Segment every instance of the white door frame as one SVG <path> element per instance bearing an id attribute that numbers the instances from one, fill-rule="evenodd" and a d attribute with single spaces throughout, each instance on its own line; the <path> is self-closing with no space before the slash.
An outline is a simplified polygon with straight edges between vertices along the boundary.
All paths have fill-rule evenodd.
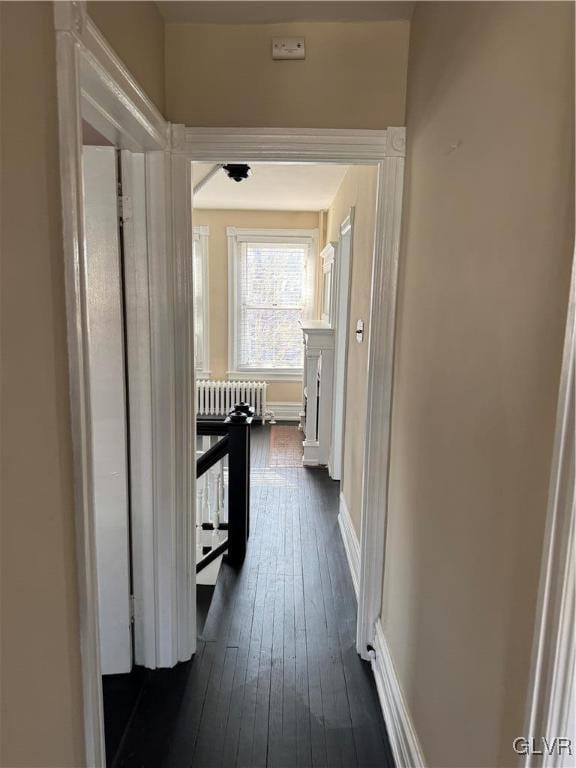
<path id="1" fill-rule="evenodd" d="M 360 549 L 361 553 L 359 587 L 357 633 L 357 650 L 364 660 L 372 659 L 375 645 L 376 625 L 380 615 L 383 583 L 388 501 L 393 383 L 398 267 L 400 242 L 405 144 L 403 144 L 401 161 L 395 162 L 389 157 L 379 166 L 377 204 L 375 227 L 375 254 L 373 262 L 370 317 L 368 332 L 368 355 L 367 410 L 363 475 L 362 512 Z"/>
<path id="2" fill-rule="evenodd" d="M 341 480 L 343 461 L 345 421 L 346 409 L 346 387 L 348 351 L 351 277 L 352 264 L 355 208 L 353 206 L 340 226 L 336 255 L 336 271 L 335 290 L 336 294 L 334 322 L 336 327 L 335 342 L 334 370 L 333 421 L 332 425 L 329 464 L 329 475 L 336 480 Z M 349 233 L 350 242 L 346 264 L 342 257 L 342 238 Z"/>
<path id="3" fill-rule="evenodd" d="M 147 515 L 135 537 L 134 566 L 147 586 L 136 605 L 137 626 L 142 626 L 142 635 L 135 648 L 146 666 L 168 666 L 190 657 L 195 650 L 195 621 L 194 524 L 195 474 L 188 447 L 194 445 L 194 419 L 191 232 L 187 223 L 173 217 L 172 200 L 173 184 L 179 191 L 189 185 L 189 167 L 170 152 L 170 127 L 103 38 L 88 16 L 83 2 L 60 2 L 53 4 L 56 35 L 61 184 L 66 295 L 71 419 L 72 423 L 85 753 L 87 766 L 105 765 L 95 548 L 87 342 L 83 191 L 82 186 L 82 121 L 83 117 L 117 147 L 144 154 L 146 184 L 147 258 L 149 301 L 135 307 L 143 318 L 138 327 L 142 333 L 134 351 L 150 377 L 142 397 L 142 428 L 149 438 L 139 460 L 151 470 L 153 499 L 142 514 Z"/>
<path id="4" fill-rule="evenodd" d="M 129 304 L 123 300 L 123 264 L 118 209 L 118 159 L 116 149 L 110 146 L 88 146 L 83 148 L 83 198 L 86 212 L 85 233 L 88 258 L 85 263 L 87 312 L 89 335 L 88 359 L 90 384 L 92 450 L 94 489 L 96 554 L 99 604 L 100 654 L 103 674 L 122 674 L 130 672 L 133 662 L 130 610 L 131 585 L 130 581 L 129 460 L 127 379 L 124 310 Z"/>
<path id="5" fill-rule="evenodd" d="M 370 648 L 374 644 L 376 622 L 380 613 L 388 498 L 389 458 L 397 285 L 405 148 L 405 128 L 391 127 L 385 130 L 219 128 L 190 128 L 173 125 L 172 130 L 172 151 L 190 162 L 295 162 L 359 164 L 376 164 L 378 168 L 378 189 L 368 342 L 369 346 L 367 409 L 363 479 L 360 582 L 357 633 L 357 650 L 364 659 L 372 658 Z M 186 215 L 191 203 L 183 187 L 175 196 L 174 204 L 185 209 L 178 216 Z"/>
<path id="6" fill-rule="evenodd" d="M 576 746 L 576 725 L 574 721 L 574 698 L 576 694 L 575 665 L 576 649 L 575 530 L 576 503 L 575 496 L 575 468 L 576 316 L 576 259 L 573 264 L 558 401 L 548 501 L 546 526 L 535 627 L 531 675 L 524 737 L 535 738 L 544 755 L 528 753 L 522 764 L 527 768 L 545 767 L 558 768 L 566 765 L 566 753 L 555 751 L 549 756 L 542 747 L 542 737 L 568 737 L 572 739 L 572 752 Z"/>

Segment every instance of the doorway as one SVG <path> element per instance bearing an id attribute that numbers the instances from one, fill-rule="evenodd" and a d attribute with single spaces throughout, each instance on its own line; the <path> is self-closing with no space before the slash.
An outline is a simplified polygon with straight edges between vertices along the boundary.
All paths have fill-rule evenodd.
<path id="1" fill-rule="evenodd" d="M 82 11 L 63 3 L 56 13 L 62 192 L 70 358 L 71 408 L 75 447 L 75 470 L 86 759 L 89 764 L 103 764 L 104 756 L 97 607 L 97 580 L 95 556 L 89 394 L 85 363 L 88 346 L 87 329 L 84 323 L 86 296 L 80 125 L 82 118 L 88 119 L 105 137 L 119 147 L 144 154 L 146 181 L 146 222 L 148 254 L 149 337 L 147 341 L 149 368 L 153 503 L 147 525 L 141 526 L 142 540 L 133 550 L 154 565 L 154 591 L 144 590 L 142 613 L 149 631 L 141 645 L 145 652 L 156 651 L 156 663 L 168 665 L 191 656 L 195 649 L 195 606 L 189 595 L 195 585 L 189 560 L 194 537 L 192 508 L 195 492 L 191 452 L 194 444 L 194 379 L 192 306 L 191 162 L 219 162 L 225 154 L 232 162 L 253 161 L 293 162 L 295 155 L 308 162 L 379 163 L 379 177 L 396 195 L 400 188 L 404 149 L 402 128 L 389 131 L 221 131 L 168 126 L 149 103 L 87 18 L 76 18 Z M 377 230 L 376 291 L 396 282 L 388 280 L 396 262 L 394 238 L 382 237 L 382 227 Z M 380 322 L 372 301 L 371 325 Z M 379 216 L 387 209 L 381 204 Z"/>
<path id="2" fill-rule="evenodd" d="M 193 584 L 190 571 L 194 488 L 194 474 L 186 451 L 194 421 L 192 386 L 186 381 L 191 367 L 191 265 L 188 256 L 176 250 L 172 233 L 172 181 L 181 167 L 169 152 L 169 126 L 144 95 L 80 6 L 60 2 L 55 6 L 63 234 L 66 287 L 71 416 L 74 447 L 75 505 L 77 534 L 84 727 L 87 765 L 105 765 L 102 671 L 127 669 L 131 662 L 149 668 L 172 666 L 195 652 Z M 97 424 L 93 418 L 93 338 L 89 314 L 97 297 L 90 282 L 97 262 L 88 257 L 83 158 L 83 122 L 109 154 L 125 153 L 121 159 L 124 261 L 124 318 L 118 268 L 112 257 L 121 240 L 101 254 L 117 279 L 101 282 L 102 293 L 113 295 L 113 344 L 106 348 L 105 322 L 100 325 L 100 351 L 108 364 L 113 359 L 114 396 L 107 398 L 115 406 L 114 419 Z M 97 527 L 98 451 L 93 451 L 101 436 L 110 438 L 108 423 L 115 423 L 116 466 L 107 468 L 110 493 L 116 492 L 116 513 L 123 513 L 122 536 L 103 535 L 108 544 L 118 544 L 122 567 L 113 562 L 120 587 L 111 602 L 110 624 L 123 649 L 111 659 L 119 668 L 107 666 L 111 654 L 102 651 L 99 615 L 99 573 L 104 580 L 106 565 L 98 565 Z M 130 596 L 129 519 L 132 523 L 132 602 Z M 124 356 L 117 332 L 123 323 L 128 341 Z M 133 648 L 130 636 L 130 602 L 133 609 Z M 129 399 L 119 384 L 127 378 Z"/>

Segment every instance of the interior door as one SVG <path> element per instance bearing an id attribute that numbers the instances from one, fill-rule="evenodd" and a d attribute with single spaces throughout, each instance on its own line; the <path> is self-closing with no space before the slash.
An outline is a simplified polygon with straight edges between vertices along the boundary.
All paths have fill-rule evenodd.
<path id="1" fill-rule="evenodd" d="M 334 397 L 331 447 L 329 461 L 329 468 L 330 476 L 337 481 L 341 479 L 343 459 L 345 420 L 346 388 L 347 349 L 348 341 L 350 280 L 352 252 L 353 210 L 342 225 L 340 239 L 338 244 L 336 260 L 337 274 L 336 288 L 335 327 Z"/>
<path id="2" fill-rule="evenodd" d="M 88 358 L 94 488 L 95 530 L 97 562 L 101 663 L 103 675 L 130 672 L 132 664 L 130 589 L 129 496 L 125 357 L 124 348 L 123 290 L 117 194 L 117 151 L 111 147 L 85 147 L 83 151 L 83 167 L 85 210 L 87 317 L 89 344 Z"/>

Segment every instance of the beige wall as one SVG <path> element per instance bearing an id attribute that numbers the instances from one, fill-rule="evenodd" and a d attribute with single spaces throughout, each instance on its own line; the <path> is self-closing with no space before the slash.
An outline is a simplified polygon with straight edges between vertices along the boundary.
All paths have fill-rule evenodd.
<path id="1" fill-rule="evenodd" d="M 204 210 L 196 209 L 193 216 L 194 226 L 206 225 L 210 227 L 209 246 L 210 345 L 210 361 L 211 379 L 216 380 L 227 379 L 228 363 L 228 250 L 226 232 L 227 226 L 233 226 L 246 228 L 315 229 L 319 227 L 319 214 L 314 212 L 239 211 L 231 210 Z M 270 383 L 267 396 L 269 401 L 282 402 L 302 402 L 302 383 L 280 382 Z"/>
<path id="2" fill-rule="evenodd" d="M 413 20 L 407 105 L 408 155 L 394 395 L 390 503 L 382 618 L 394 662 L 428 762 L 432 766 L 517 766 L 510 744 L 522 732 L 534 616 L 573 238 L 573 113 L 574 109 L 573 14 L 567 3 L 419 3 Z"/>
<path id="3" fill-rule="evenodd" d="M 355 207 L 353 242 L 350 309 L 348 336 L 348 349 L 343 472 L 342 477 L 342 493 L 359 537 L 360 535 L 362 480 L 366 415 L 368 344 L 369 318 L 377 185 L 377 170 L 375 166 L 357 166 L 349 169 L 328 212 L 327 221 L 327 241 L 339 240 L 340 226 L 349 214 L 351 207 Z M 355 337 L 356 323 L 361 318 L 364 322 L 365 333 L 363 344 L 358 344 Z"/>
<path id="4" fill-rule="evenodd" d="M 383 128 L 404 123 L 406 69 L 408 50 L 409 23 L 405 21 L 390 22 L 229 25 L 194 24 L 166 24 L 166 102 L 168 119 L 189 125 L 208 126 Z M 272 61 L 271 56 L 271 38 L 280 35 L 306 35 L 306 59 L 302 61 Z"/>
<path id="5" fill-rule="evenodd" d="M 79 657 L 79 634 L 76 586 L 71 441 L 69 418 L 57 131 L 54 33 L 52 3 L 1 3 L 1 201 L 2 219 L 1 242 L 2 419 L 1 430 L 1 617 L 2 637 L 0 667 L 1 718 L 0 765 L 7 766 L 77 767 L 83 764 L 82 715 Z"/>
<path id="6" fill-rule="evenodd" d="M 137 0 L 91 0 L 88 4 L 89 14 L 107 40 L 161 112 L 165 112 L 165 74 L 164 61 L 165 45 L 164 22 L 156 3 Z"/>

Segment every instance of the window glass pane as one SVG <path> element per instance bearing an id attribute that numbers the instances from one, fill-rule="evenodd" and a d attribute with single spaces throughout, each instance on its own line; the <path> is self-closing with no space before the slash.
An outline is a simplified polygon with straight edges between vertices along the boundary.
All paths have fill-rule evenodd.
<path id="1" fill-rule="evenodd" d="M 238 274 L 238 314 L 239 326 L 237 330 L 238 365 L 242 368 L 277 368 L 300 369 L 303 365 L 303 349 L 300 322 L 302 318 L 305 300 L 307 244 L 259 243 L 248 243 L 242 246 Z"/>
<path id="2" fill-rule="evenodd" d="M 305 265 L 307 249 L 305 245 L 261 244 L 250 244 L 246 244 L 245 268 L 245 292 L 244 299 L 247 305 L 272 306 L 302 306 L 304 299 L 305 277 Z"/>
<path id="3" fill-rule="evenodd" d="M 299 323 L 301 316 L 301 310 L 295 309 L 262 309 L 244 308 L 240 316 L 241 334 L 241 363 L 242 367 L 271 368 L 301 368 L 303 364 L 303 350 L 302 335 Z"/>

